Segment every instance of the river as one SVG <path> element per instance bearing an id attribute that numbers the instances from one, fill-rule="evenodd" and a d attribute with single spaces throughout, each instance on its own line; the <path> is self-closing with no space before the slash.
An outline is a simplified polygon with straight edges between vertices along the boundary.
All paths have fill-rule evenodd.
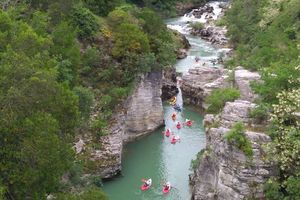
<path id="1" fill-rule="evenodd" d="M 189 200 L 191 196 L 189 185 L 189 180 L 188 175 L 192 172 L 190 168 L 191 160 L 195 158 L 197 153 L 205 147 L 205 136 L 204 129 L 202 125 L 203 117 L 193 106 L 183 106 L 183 110 L 178 115 L 176 121 L 185 121 L 185 119 L 190 119 L 195 122 L 192 127 L 184 127 L 179 130 L 176 129 L 174 120 L 172 121 L 171 116 L 174 110 L 171 106 L 166 103 L 164 105 L 164 117 L 166 126 L 161 128 L 137 141 L 126 145 L 122 159 L 122 176 L 117 177 L 110 181 L 104 183 L 103 189 L 109 196 L 109 200 L 160 200 L 164 199 L 169 200 Z M 176 71 L 186 73 L 188 69 L 196 66 L 195 57 L 199 57 L 213 67 L 217 67 L 219 65 L 213 65 L 209 60 L 217 59 L 221 52 L 227 51 L 227 49 L 218 49 L 214 47 L 208 42 L 188 34 L 189 31 L 188 22 L 193 21 L 202 21 L 206 19 L 197 19 L 188 14 L 184 16 L 167 20 L 165 21 L 169 28 L 177 30 L 182 33 L 185 34 L 191 45 L 188 55 L 185 59 L 179 60 L 176 64 Z M 171 144 L 170 139 L 163 136 L 162 132 L 168 126 L 175 134 L 180 136 L 181 140 L 178 144 Z M 140 191 L 141 179 L 145 178 L 152 178 L 153 183 L 151 188 L 147 191 Z M 162 182 L 170 181 L 173 187 L 169 194 L 165 195 L 162 194 Z M 218 2 L 212 2 L 211 4 L 215 9 L 216 18 L 219 15 Z M 178 95 L 178 99 L 182 99 L 181 92 Z"/>

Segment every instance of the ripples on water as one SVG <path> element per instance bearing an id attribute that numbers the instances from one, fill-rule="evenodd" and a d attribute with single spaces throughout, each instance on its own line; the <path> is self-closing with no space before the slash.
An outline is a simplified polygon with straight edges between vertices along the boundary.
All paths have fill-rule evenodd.
<path id="1" fill-rule="evenodd" d="M 178 116 L 177 121 L 183 122 L 187 118 L 193 120 L 194 124 L 191 128 L 185 127 L 177 131 L 175 123 L 171 120 L 171 116 L 175 109 L 165 103 L 164 108 L 166 127 L 169 127 L 175 134 L 180 136 L 181 141 L 173 146 L 170 142 L 170 138 L 163 137 L 162 132 L 165 128 L 160 129 L 136 142 L 128 144 L 124 149 L 122 165 L 122 172 L 123 176 L 118 177 L 111 181 L 104 184 L 104 190 L 109 196 L 111 200 L 189 200 L 191 195 L 188 180 L 188 176 L 191 172 L 190 167 L 191 160 L 195 158 L 197 153 L 205 147 L 205 136 L 204 129 L 202 125 L 203 117 L 191 107 L 183 107 L 183 111 Z M 209 60 L 218 58 L 219 54 L 229 49 L 218 49 L 212 46 L 210 43 L 199 38 L 188 34 L 189 30 L 187 22 L 192 21 L 200 21 L 204 19 L 197 19 L 187 15 L 183 17 L 172 19 L 166 21 L 168 27 L 177 30 L 186 35 L 192 46 L 188 53 L 188 57 L 177 62 L 176 67 L 176 71 L 185 73 L 191 68 L 195 66 L 195 57 L 198 56 L 202 60 L 209 62 Z M 152 187 L 147 191 L 140 191 L 141 179 L 152 177 L 153 183 Z M 162 182 L 170 181 L 173 187 L 169 194 L 162 194 Z M 179 103 L 182 102 L 180 92 L 178 98 Z M 217 3 L 212 1 L 212 4 L 216 9 Z"/>

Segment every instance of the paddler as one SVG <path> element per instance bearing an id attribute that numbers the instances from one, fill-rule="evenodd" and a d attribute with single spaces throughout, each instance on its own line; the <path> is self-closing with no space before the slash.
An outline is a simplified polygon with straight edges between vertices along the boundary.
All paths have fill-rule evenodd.
<path id="1" fill-rule="evenodd" d="M 176 113 L 174 112 L 171 117 L 172 117 L 172 120 L 175 121 L 176 119 Z"/>
<path id="2" fill-rule="evenodd" d="M 170 190 L 171 186 L 170 182 L 166 182 L 166 184 L 164 184 L 164 190 L 166 191 Z"/>
<path id="3" fill-rule="evenodd" d="M 177 122 L 176 127 L 177 129 L 181 129 L 181 125 L 180 122 Z"/>
<path id="4" fill-rule="evenodd" d="M 192 121 L 188 119 L 186 119 L 185 123 L 187 126 L 191 126 L 192 125 Z"/>
<path id="5" fill-rule="evenodd" d="M 147 187 L 151 186 L 152 182 L 152 179 L 150 178 L 151 179 L 143 180 L 145 188 L 146 187 Z"/>

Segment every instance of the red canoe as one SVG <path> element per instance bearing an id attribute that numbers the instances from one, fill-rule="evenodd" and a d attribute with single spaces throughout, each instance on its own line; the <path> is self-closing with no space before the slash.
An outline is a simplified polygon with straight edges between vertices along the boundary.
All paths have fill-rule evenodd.
<path id="1" fill-rule="evenodd" d="M 189 127 L 193 126 L 192 125 L 192 121 L 188 121 L 187 123 L 186 121 L 186 125 Z"/>
<path id="2" fill-rule="evenodd" d="M 170 186 L 167 190 L 164 186 L 163 189 L 164 190 L 162 190 L 164 194 L 170 193 L 168 192 L 172 189 L 171 188 Z"/>
<path id="3" fill-rule="evenodd" d="M 177 129 L 181 129 L 181 125 L 179 124 L 177 124 L 176 127 Z"/>
<path id="4" fill-rule="evenodd" d="M 148 190 L 151 186 L 152 185 L 145 186 L 144 184 L 140 187 L 142 191 L 144 191 Z"/>
<path id="5" fill-rule="evenodd" d="M 171 144 L 176 144 L 177 140 L 177 139 L 172 138 L 171 140 Z"/>
<path id="6" fill-rule="evenodd" d="M 170 136 L 170 132 L 166 131 L 165 134 L 166 137 L 169 137 Z"/>

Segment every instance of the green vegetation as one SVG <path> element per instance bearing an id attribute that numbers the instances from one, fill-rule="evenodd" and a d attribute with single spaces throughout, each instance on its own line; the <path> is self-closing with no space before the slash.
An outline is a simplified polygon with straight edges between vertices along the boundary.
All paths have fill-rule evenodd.
<path id="1" fill-rule="evenodd" d="M 181 5 L 183 6 L 187 4 L 197 4 L 197 5 L 206 3 L 209 0 L 128 0 L 128 2 L 132 2 L 140 6 L 144 6 L 152 9 L 156 11 L 165 17 L 168 16 L 175 16 L 176 14 L 176 6 Z"/>
<path id="2" fill-rule="evenodd" d="M 0 144 L 0 199 L 45 199 L 46 195 L 52 194 L 59 199 L 107 199 L 100 190 L 101 182 L 99 178 L 91 176 L 91 180 L 84 180 L 81 175 L 87 172 L 91 173 L 98 168 L 89 158 L 90 149 L 100 149 L 99 138 L 107 133 L 114 109 L 118 108 L 133 88 L 136 78 L 141 74 L 148 72 L 161 70 L 165 67 L 174 63 L 176 59 L 176 50 L 179 45 L 177 36 L 167 29 L 160 17 L 149 8 L 140 8 L 132 4 L 127 4 L 122 0 L 55 0 L 51 1 L 39 0 L 23 1 L 11 0 L 6 2 L 0 1 Z M 88 151 L 76 156 L 72 148 L 76 136 L 82 133 L 91 133 L 91 140 L 86 143 Z M 96 117 L 91 120 L 91 112 Z"/>
<path id="3" fill-rule="evenodd" d="M 249 117 L 254 118 L 257 123 L 261 123 L 266 122 L 269 117 L 270 111 L 269 113 L 270 108 L 267 105 L 261 104 L 259 105 L 251 110 L 250 109 L 249 116 Z"/>
<path id="4" fill-rule="evenodd" d="M 195 22 L 189 25 L 193 30 L 200 30 L 204 28 L 204 24 L 200 22 Z"/>
<path id="5" fill-rule="evenodd" d="M 196 159 L 191 160 L 190 168 L 194 170 L 197 169 L 200 164 L 201 160 L 206 156 L 207 156 L 211 153 L 211 149 L 202 149 L 201 151 L 197 153 L 196 158 Z"/>
<path id="6" fill-rule="evenodd" d="M 239 90 L 232 88 L 226 88 L 224 89 L 218 89 L 213 91 L 210 95 L 206 97 L 205 102 L 205 103 L 209 105 L 209 106 L 206 111 L 207 113 L 211 113 L 215 114 L 220 112 L 223 108 L 224 107 L 226 102 L 230 101 L 234 101 L 236 99 L 240 96 Z"/>
<path id="7" fill-rule="evenodd" d="M 245 155 L 249 158 L 250 158 L 253 156 L 253 152 L 252 147 L 250 142 L 247 138 L 245 134 L 245 128 L 243 124 L 244 123 L 238 122 L 240 123 L 236 123 L 228 133 L 224 136 L 228 143 L 233 145 L 237 148 L 244 152 Z"/>
<path id="8" fill-rule="evenodd" d="M 272 141 L 267 148 L 268 157 L 271 161 L 275 161 L 278 165 L 279 174 L 268 181 L 265 188 L 266 198 L 271 200 L 288 199 L 299 199 L 299 188 L 300 166 L 298 157 L 300 150 L 300 128 L 299 119 L 294 115 L 300 111 L 299 95 L 300 79 L 300 62 L 299 58 L 300 52 L 300 5 L 298 0 L 280 0 L 276 1 L 266 0 L 255 0 L 251 1 L 243 0 L 234 0 L 230 9 L 226 13 L 225 22 L 228 28 L 228 34 L 236 50 L 235 57 L 227 64 L 234 66 L 241 65 L 252 70 L 259 70 L 262 76 L 262 82 L 253 84 L 255 91 L 260 95 L 259 106 L 249 114 L 259 121 L 265 120 L 267 118 L 271 120 L 269 131 Z"/>

